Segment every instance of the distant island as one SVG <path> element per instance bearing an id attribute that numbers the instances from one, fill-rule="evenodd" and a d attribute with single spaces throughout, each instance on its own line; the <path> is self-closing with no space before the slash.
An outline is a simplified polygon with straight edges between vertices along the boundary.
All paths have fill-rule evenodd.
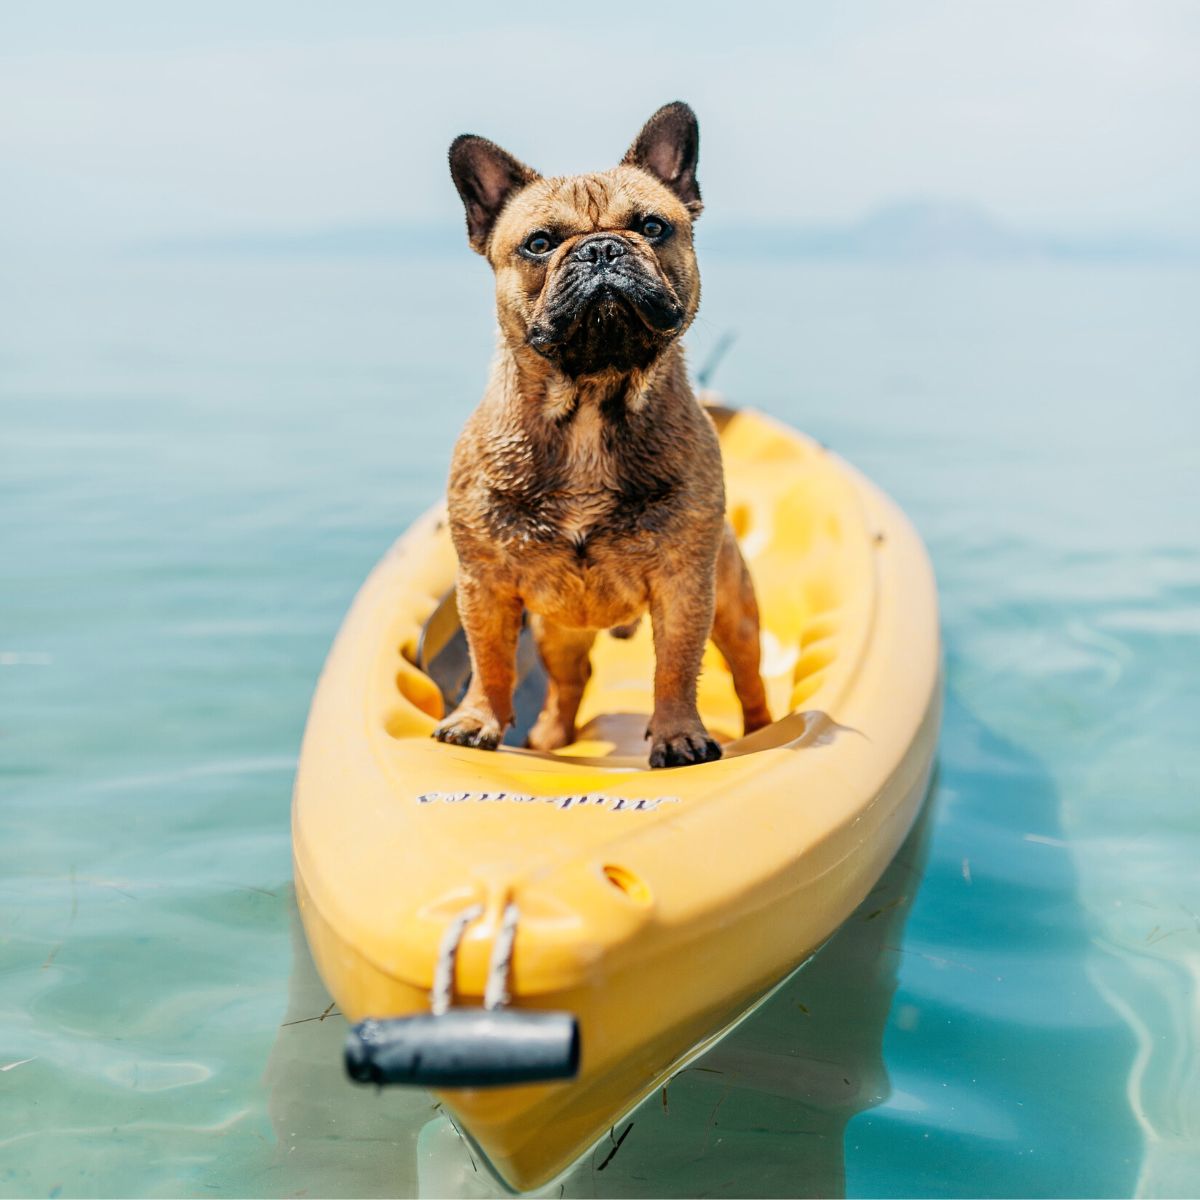
<path id="1" fill-rule="evenodd" d="M 715 227 L 707 237 L 707 250 L 801 258 L 851 259 L 868 261 L 950 259 L 983 260 L 1070 259 L 1086 260 L 1143 259 L 1173 260 L 1198 257 L 1197 248 L 1140 234 L 1081 237 L 1016 230 L 1000 221 L 981 206 L 966 202 L 941 200 L 908 199 L 878 207 L 853 224 L 823 227 L 755 226 L 738 229 Z"/>
<path id="2" fill-rule="evenodd" d="M 762 224 L 703 222 L 696 229 L 701 252 L 723 256 L 867 261 L 990 260 L 1169 261 L 1200 260 L 1199 246 L 1138 233 L 1083 237 L 1017 230 L 1003 223 L 981 206 L 969 202 L 919 198 L 896 201 L 876 208 L 857 221 L 845 225 L 807 226 L 775 222 Z M 465 238 L 456 220 L 430 224 L 363 224 L 288 233 L 250 231 L 220 235 L 177 237 L 129 247 L 139 255 L 281 258 L 304 257 L 438 257 L 461 249 Z"/>

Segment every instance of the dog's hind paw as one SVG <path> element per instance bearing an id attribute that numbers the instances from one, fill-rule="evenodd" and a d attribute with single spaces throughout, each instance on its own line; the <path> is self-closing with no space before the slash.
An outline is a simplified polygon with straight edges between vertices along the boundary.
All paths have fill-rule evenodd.
<path id="1" fill-rule="evenodd" d="M 716 760 L 722 756 L 722 749 L 714 739 L 702 729 L 697 732 L 682 733 L 671 737 L 654 736 L 650 753 L 650 766 L 654 768 L 686 766 Z"/>
<path id="2" fill-rule="evenodd" d="M 543 752 L 549 752 L 571 744 L 575 736 L 573 727 L 564 726 L 561 721 L 553 717 L 548 717 L 543 712 L 529 732 L 525 743 L 528 748 Z"/>
<path id="3" fill-rule="evenodd" d="M 495 750 L 503 737 L 503 729 L 497 720 L 488 721 L 472 714 L 461 714 L 456 712 L 449 715 L 435 727 L 432 736 L 442 742 L 467 747 L 488 750 Z"/>

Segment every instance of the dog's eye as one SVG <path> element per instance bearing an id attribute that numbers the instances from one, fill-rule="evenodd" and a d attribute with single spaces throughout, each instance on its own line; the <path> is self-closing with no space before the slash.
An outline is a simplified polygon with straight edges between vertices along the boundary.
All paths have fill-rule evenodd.
<path id="1" fill-rule="evenodd" d="M 555 243 L 548 232 L 540 230 L 530 234 L 521 248 L 528 254 L 535 257 L 542 257 L 552 251 Z"/>
<path id="2" fill-rule="evenodd" d="M 670 231 L 670 227 L 665 220 L 655 216 L 647 216 L 640 222 L 640 233 L 649 240 L 657 240 L 662 238 Z"/>

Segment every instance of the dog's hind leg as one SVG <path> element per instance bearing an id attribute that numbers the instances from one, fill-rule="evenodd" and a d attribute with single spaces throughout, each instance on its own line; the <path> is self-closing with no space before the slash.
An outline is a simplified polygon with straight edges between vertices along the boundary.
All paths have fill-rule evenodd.
<path id="1" fill-rule="evenodd" d="M 760 632 L 758 607 L 751 578 L 731 528 L 727 525 L 718 558 L 716 604 L 712 638 L 731 670 L 736 693 L 743 711 L 744 733 L 748 734 L 771 722 L 760 671 Z"/>
<path id="2" fill-rule="evenodd" d="M 575 740 L 575 721 L 584 690 L 591 673 L 589 654 L 596 635 L 592 630 L 574 629 L 559 625 L 537 615 L 531 615 L 530 623 L 540 655 L 548 676 L 548 686 L 545 704 L 527 739 L 528 747 L 542 751 L 550 751 L 569 744 Z"/>

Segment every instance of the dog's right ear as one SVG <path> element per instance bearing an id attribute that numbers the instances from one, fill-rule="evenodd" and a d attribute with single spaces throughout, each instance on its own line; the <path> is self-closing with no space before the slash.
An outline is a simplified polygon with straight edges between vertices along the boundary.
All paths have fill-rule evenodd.
<path id="1" fill-rule="evenodd" d="M 539 177 L 538 173 L 525 165 L 489 140 L 475 135 L 462 134 L 452 142 L 449 152 L 449 162 L 452 179 L 463 201 L 470 244 L 479 254 L 486 254 L 487 242 L 495 222 L 511 195 Z"/>

